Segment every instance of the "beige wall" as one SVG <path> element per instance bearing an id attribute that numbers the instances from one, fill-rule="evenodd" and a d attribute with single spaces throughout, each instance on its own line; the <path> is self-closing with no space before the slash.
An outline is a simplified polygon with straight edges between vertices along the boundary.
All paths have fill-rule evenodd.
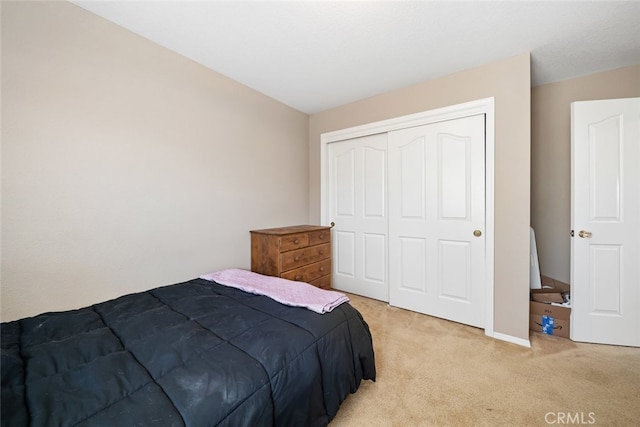
<path id="1" fill-rule="evenodd" d="M 570 103 L 576 101 L 634 97 L 640 96 L 640 65 L 623 68 L 540 86 L 532 88 L 532 167 L 531 222 L 535 231 L 541 272 L 546 275 L 569 283 L 570 252 L 571 165 Z"/>
<path id="2" fill-rule="evenodd" d="M 190 279 L 222 267 L 250 267 L 249 229 L 303 223 L 308 221 L 308 116 L 274 101 L 67 2 L 2 2 L 2 239 L 1 316 L 3 321 L 51 310 L 71 309 L 127 293 Z"/>
<path id="3" fill-rule="evenodd" d="M 515 57 L 402 89 L 316 114 L 310 116 L 309 133 L 310 169 L 309 173 L 311 222 L 320 221 L 320 135 L 327 132 L 483 98 L 495 97 L 495 299 L 494 331 L 498 333 L 525 340 L 529 337 L 528 326 L 530 186 L 530 54 L 523 54 Z"/>

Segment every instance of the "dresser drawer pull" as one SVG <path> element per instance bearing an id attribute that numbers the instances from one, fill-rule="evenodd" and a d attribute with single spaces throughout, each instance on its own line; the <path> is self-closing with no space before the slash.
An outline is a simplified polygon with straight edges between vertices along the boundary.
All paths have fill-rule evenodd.
<path id="1" fill-rule="evenodd" d="M 320 271 L 323 272 L 324 272 L 324 267 L 320 267 Z"/>
<path id="2" fill-rule="evenodd" d="M 299 239 L 295 239 L 294 242 L 294 244 L 299 244 Z"/>
<path id="3" fill-rule="evenodd" d="M 296 275 L 294 279 L 296 281 L 300 281 L 302 278 L 302 276 L 298 275 Z"/>
<path id="4" fill-rule="evenodd" d="M 319 235 L 319 239 L 324 239 L 324 235 L 325 236 L 323 233 Z"/>
<path id="5" fill-rule="evenodd" d="M 296 262 L 300 260 L 300 258 L 301 257 L 298 256 L 294 257 L 294 261 L 296 261 Z"/>

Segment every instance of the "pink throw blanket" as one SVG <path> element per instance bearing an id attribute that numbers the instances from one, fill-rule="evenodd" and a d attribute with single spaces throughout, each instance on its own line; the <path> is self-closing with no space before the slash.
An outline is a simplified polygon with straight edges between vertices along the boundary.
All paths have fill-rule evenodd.
<path id="1" fill-rule="evenodd" d="M 320 314 L 329 312 L 342 303 L 349 302 L 348 297 L 340 292 L 324 290 L 304 282 L 293 281 L 276 277 L 263 275 L 242 269 L 226 269 L 204 275 L 200 278 L 255 294 L 266 296 L 285 305 L 304 307 Z"/>

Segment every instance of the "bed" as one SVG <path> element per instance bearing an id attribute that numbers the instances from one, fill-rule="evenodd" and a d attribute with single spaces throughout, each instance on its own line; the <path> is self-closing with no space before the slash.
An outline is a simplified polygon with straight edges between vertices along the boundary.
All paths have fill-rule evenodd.
<path id="1" fill-rule="evenodd" d="M 329 312 L 320 314 L 306 308 L 284 305 L 266 296 L 258 295 L 201 278 L 129 295 L 78 310 L 50 313 L 1 324 L 2 372 L 1 416 L 2 426 L 98 425 L 225 426 L 321 426 L 330 423 L 346 396 L 356 391 L 363 379 L 375 381 L 375 363 L 370 330 L 360 313 L 348 303 L 339 304 Z"/>

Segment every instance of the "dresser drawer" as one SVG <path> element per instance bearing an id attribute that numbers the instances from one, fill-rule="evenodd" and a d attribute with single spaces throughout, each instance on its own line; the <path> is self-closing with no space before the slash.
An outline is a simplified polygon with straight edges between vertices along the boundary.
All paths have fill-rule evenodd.
<path id="1" fill-rule="evenodd" d="M 331 234 L 330 230 L 318 230 L 320 231 L 308 232 L 309 244 L 310 246 L 317 245 L 325 243 L 331 243 Z"/>
<path id="2" fill-rule="evenodd" d="M 301 233 L 280 237 L 280 242 L 279 247 L 281 252 L 284 252 L 305 247 L 309 246 L 309 233 Z"/>
<path id="3" fill-rule="evenodd" d="M 305 248 L 286 252 L 281 255 L 281 271 L 284 272 L 309 264 L 331 257 L 331 250 L 330 243 L 326 243 L 320 245 L 312 246 Z"/>
<path id="4" fill-rule="evenodd" d="M 331 274 L 331 259 L 329 258 L 312 264 L 282 273 L 280 277 L 287 279 L 297 281 L 301 281 L 309 283 L 323 276 Z"/>

